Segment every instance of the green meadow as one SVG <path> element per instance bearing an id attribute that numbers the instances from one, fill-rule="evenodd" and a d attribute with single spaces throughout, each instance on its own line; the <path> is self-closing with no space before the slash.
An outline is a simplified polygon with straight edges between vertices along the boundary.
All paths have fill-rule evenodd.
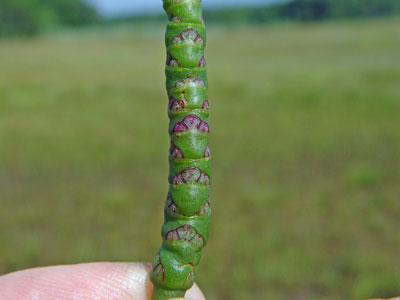
<path id="1" fill-rule="evenodd" d="M 212 206 L 213 214 L 209 244 L 205 248 L 197 280 L 210 300 L 268 299 L 323 300 L 359 299 L 400 296 L 400 18 L 370 21 L 351 21 L 305 24 L 279 24 L 255 27 L 209 27 L 207 52 L 210 91 L 213 168 Z M 107 28 L 80 32 L 53 33 L 30 39 L 0 40 L 0 274 L 31 267 L 97 261 L 152 261 L 161 241 L 160 231 L 163 220 L 163 204 L 167 191 L 169 137 L 164 73 L 165 53 L 163 41 L 164 25 L 153 24 L 150 28 L 138 25 L 112 30 Z"/>

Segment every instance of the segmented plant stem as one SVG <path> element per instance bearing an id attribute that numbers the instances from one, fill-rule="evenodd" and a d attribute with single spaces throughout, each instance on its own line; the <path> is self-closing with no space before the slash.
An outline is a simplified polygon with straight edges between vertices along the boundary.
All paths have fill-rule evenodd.
<path id="1" fill-rule="evenodd" d="M 165 207 L 165 220 L 162 230 L 162 245 L 153 263 L 150 277 L 155 287 L 152 300 L 163 300 L 179 297 L 183 297 L 185 293 L 193 284 L 202 249 L 207 244 L 211 210 L 210 205 L 209 187 L 211 178 L 210 161 L 210 150 L 208 144 L 210 130 L 208 118 L 209 112 L 209 105 L 207 93 L 208 86 L 204 53 L 206 42 L 205 28 L 202 16 L 202 5 L 201 0 L 164 0 L 163 5 L 169 19 L 166 34 L 167 57 L 166 64 L 167 90 L 169 99 L 168 112 L 170 119 L 169 131 L 171 139 L 171 143 L 169 159 L 170 165 L 169 181 L 170 185 Z"/>

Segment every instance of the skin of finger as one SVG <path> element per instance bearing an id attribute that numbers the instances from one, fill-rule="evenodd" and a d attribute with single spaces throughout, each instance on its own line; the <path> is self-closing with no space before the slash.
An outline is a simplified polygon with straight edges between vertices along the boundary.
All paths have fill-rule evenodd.
<path id="1" fill-rule="evenodd" d="M 187 300 L 206 300 L 202 292 L 199 287 L 195 284 L 193 287 L 186 292 L 185 296 Z M 182 299 L 181 297 L 180 299 Z"/>
<path id="2" fill-rule="evenodd" d="M 13 300 L 17 299 L 34 300 L 106 300 L 110 299 L 117 300 L 150 300 L 152 295 L 153 285 L 149 279 L 150 265 L 142 263 L 92 263 L 90 264 L 84 264 L 68 266 L 59 266 L 26 270 L 0 276 L 0 300 Z M 194 300 L 206 300 L 198 287 L 195 286 L 185 295 Z"/>

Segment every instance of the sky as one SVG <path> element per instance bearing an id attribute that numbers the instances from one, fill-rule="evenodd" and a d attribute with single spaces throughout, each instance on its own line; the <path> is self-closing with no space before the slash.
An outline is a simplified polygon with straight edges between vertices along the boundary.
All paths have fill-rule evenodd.
<path id="1" fill-rule="evenodd" d="M 132 14 L 151 13 L 162 13 L 162 0 L 84 0 L 93 5 L 102 15 L 110 17 L 122 15 Z M 203 4 L 204 8 L 208 8 L 228 6 L 235 6 L 264 5 L 269 4 L 275 2 L 279 2 L 279 0 L 203 0 Z"/>

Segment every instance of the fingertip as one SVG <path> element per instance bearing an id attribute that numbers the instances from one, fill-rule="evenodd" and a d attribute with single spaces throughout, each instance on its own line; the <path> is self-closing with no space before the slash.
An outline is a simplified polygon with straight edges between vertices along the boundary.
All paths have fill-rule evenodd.
<path id="1" fill-rule="evenodd" d="M 41 300 L 45 299 L 60 300 L 117 299 L 115 300 L 150 300 L 153 292 L 153 285 L 149 278 L 149 274 L 151 270 L 151 265 L 144 263 L 94 263 L 68 266 L 59 266 L 26 270 L 10 274 L 4 276 L 0 276 L 0 300 L 11 299 L 36 299 Z M 200 300 L 206 300 L 198 285 L 194 285 L 191 289 L 187 291 L 185 299 Z M 40 294 L 40 298 L 35 297 Z"/>
<path id="2" fill-rule="evenodd" d="M 66 266 L 59 266 L 26 270 L 6 275 L 0 277 L 0 300 L 9 299 L 36 299 L 40 300 L 44 299 L 61 300 L 113 299 L 120 300 L 145 300 L 150 299 L 152 291 L 152 285 L 149 279 L 149 269 L 148 265 L 141 263 L 93 263 L 91 264 L 86 264 Z M 39 294 L 40 298 L 35 297 Z"/>
<path id="3" fill-rule="evenodd" d="M 153 285 L 149 277 L 149 275 L 151 268 L 151 264 L 145 263 L 127 263 L 128 267 L 126 273 L 123 277 L 127 281 L 129 282 L 129 286 L 130 294 L 133 295 L 135 300 L 150 299 L 153 291 Z"/>
<path id="4" fill-rule="evenodd" d="M 198 284 L 194 284 L 192 288 L 188 290 L 186 294 L 185 293 L 185 297 L 186 299 L 197 300 L 205 300 L 205 299 L 204 295 L 200 289 L 197 285 Z"/>

